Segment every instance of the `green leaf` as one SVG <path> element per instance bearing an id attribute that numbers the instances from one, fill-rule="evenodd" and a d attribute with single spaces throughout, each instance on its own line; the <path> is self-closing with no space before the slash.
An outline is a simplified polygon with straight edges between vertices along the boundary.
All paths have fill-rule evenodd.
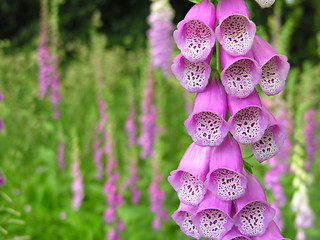
<path id="1" fill-rule="evenodd" d="M 202 1 L 200 0 L 188 0 L 191 2 L 195 4 L 199 3 L 200 2 Z"/>

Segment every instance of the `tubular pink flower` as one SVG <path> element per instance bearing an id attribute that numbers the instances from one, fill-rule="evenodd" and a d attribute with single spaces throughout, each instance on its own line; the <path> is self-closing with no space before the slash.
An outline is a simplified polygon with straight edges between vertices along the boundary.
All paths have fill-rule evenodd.
<path id="1" fill-rule="evenodd" d="M 248 9 L 244 0 L 219 0 L 217 7 L 217 19 L 218 25 L 215 31 L 216 37 L 222 46 L 225 51 L 234 56 L 245 55 L 250 49 L 252 45 L 256 30 L 256 25 L 250 20 L 249 13 Z"/>
<path id="2" fill-rule="evenodd" d="M 267 108 L 263 107 L 262 107 L 264 111 L 268 113 L 270 121 L 269 122 L 268 127 L 265 131 L 264 134 L 260 140 L 252 144 L 251 149 L 251 150 L 255 157 L 260 163 L 271 158 L 277 154 L 279 153 L 281 146 L 282 146 L 287 135 L 287 131 L 286 131 L 285 127 L 280 124 L 277 123 L 277 121 L 273 115 Z"/>
<path id="3" fill-rule="evenodd" d="M 172 216 L 173 219 L 180 228 L 183 233 L 187 236 L 192 237 L 198 240 L 201 238 L 201 237 L 198 230 L 194 224 L 192 220 L 192 215 L 196 212 L 197 208 L 194 206 L 187 205 L 181 202 L 179 206 L 178 210 L 176 210 Z"/>
<path id="4" fill-rule="evenodd" d="M 240 233 L 236 227 L 234 227 L 221 239 L 224 240 L 249 240 L 252 239 Z"/>
<path id="5" fill-rule="evenodd" d="M 215 43 L 215 37 L 213 29 L 214 29 L 216 21 L 215 12 L 215 8 L 213 4 L 208 0 L 202 0 L 201 2 L 193 6 L 186 15 L 184 19 L 178 23 L 177 28 L 174 32 L 174 38 L 176 42 L 178 47 L 181 51 L 184 57 L 193 62 L 203 61 L 207 58 L 211 51 Z"/>
<path id="6" fill-rule="evenodd" d="M 263 135 L 268 125 L 269 121 L 269 116 L 267 112 L 261 107 L 261 102 L 258 94 L 256 90 L 255 90 L 246 98 L 241 99 L 232 97 L 228 94 L 228 106 L 231 116 L 228 122 L 230 131 L 238 142 L 242 144 L 250 144 L 259 141 Z"/>
<path id="7" fill-rule="evenodd" d="M 220 44 L 220 57 L 221 65 L 223 70 L 221 73 L 221 79 L 222 83 L 225 87 L 226 92 L 231 96 L 241 98 L 249 96 L 253 91 L 258 83 L 261 76 L 262 71 L 257 62 L 253 58 L 251 51 L 250 51 L 244 56 L 240 56 L 236 57 L 232 56 L 225 51 Z"/>
<path id="8" fill-rule="evenodd" d="M 83 180 L 82 175 L 80 171 L 80 166 L 79 162 L 75 161 L 77 162 L 73 162 L 71 167 L 72 169 L 72 174 L 73 180 L 71 188 L 73 193 L 72 206 L 75 210 L 77 210 L 79 209 L 83 199 L 84 195 L 83 184 Z"/>
<path id="9" fill-rule="evenodd" d="M 227 106 L 227 100 L 225 92 L 223 87 L 216 79 L 212 79 L 209 83 L 205 91 L 197 94 L 194 103 L 193 111 L 189 118 L 185 122 L 185 126 L 188 133 L 192 138 L 195 143 L 200 146 L 216 146 L 220 145 L 227 134 L 229 130 L 228 125 L 224 119 L 226 114 Z"/>
<path id="10" fill-rule="evenodd" d="M 254 41 L 252 46 L 252 50 L 255 59 L 262 68 L 262 73 L 261 78 L 259 82 L 261 88 L 265 94 L 269 96 L 278 94 L 283 88 L 291 65 L 287 61 L 287 57 L 283 55 L 279 55 L 273 47 L 269 43 L 259 36 L 255 36 Z"/>
<path id="11" fill-rule="evenodd" d="M 207 147 L 202 147 L 192 143 L 186 151 L 179 164 L 178 169 L 171 172 L 168 180 L 172 187 L 177 191 L 180 201 L 186 204 L 191 205 L 198 205 L 202 201 L 204 196 L 206 192 L 206 188 L 204 184 L 209 168 L 210 154 L 211 148 Z"/>
<path id="12" fill-rule="evenodd" d="M 304 118 L 305 123 L 304 130 L 304 134 L 306 141 L 306 146 L 307 160 L 305 163 L 305 167 L 308 172 L 311 168 L 311 165 L 314 160 L 315 156 L 315 152 L 317 148 L 317 142 L 316 144 L 315 134 L 316 122 L 315 115 L 316 113 L 315 108 L 311 107 L 306 113 L 305 111 Z"/>
<path id="13" fill-rule="evenodd" d="M 272 6 L 274 4 L 275 0 L 256 0 L 256 1 L 260 6 L 262 8 L 268 8 Z"/>
<path id="14" fill-rule="evenodd" d="M 243 167 L 243 162 L 240 148 L 238 144 L 229 134 L 225 139 L 220 146 L 216 147 L 211 153 L 210 167 L 210 171 L 208 175 L 205 183 L 207 188 L 211 191 L 221 199 L 227 201 L 233 200 L 238 198 L 245 194 L 247 182 L 246 178 L 242 175 Z"/>
<path id="15" fill-rule="evenodd" d="M 244 171 L 243 173 L 247 179 L 247 187 L 246 194 L 242 197 L 233 201 L 236 212 L 235 216 L 233 218 L 235 222 L 235 226 L 237 226 L 239 231 L 243 234 L 249 236 L 262 236 L 266 230 L 269 224 L 272 220 L 275 214 L 275 211 L 270 205 L 267 201 L 264 191 L 261 185 L 258 180 L 254 175 Z"/>
<path id="16" fill-rule="evenodd" d="M 209 77 L 210 77 L 211 69 L 209 65 L 212 55 L 212 51 L 204 61 L 200 61 L 192 62 L 190 61 L 181 54 L 178 55 L 174 60 L 174 62 L 171 68 L 173 73 L 179 81 L 183 88 L 185 88 L 188 92 L 192 93 L 199 92 L 203 92 L 207 86 Z"/>
<path id="17" fill-rule="evenodd" d="M 131 147 L 135 144 L 136 140 L 136 133 L 135 116 L 135 109 L 133 104 L 131 102 L 129 111 L 128 116 L 128 117 L 125 123 L 125 129 L 127 134 L 128 142 L 128 146 Z"/>
<path id="18" fill-rule="evenodd" d="M 290 240 L 285 238 L 284 238 L 281 233 L 278 227 L 274 221 L 271 221 L 268 227 L 263 235 L 258 237 L 253 237 L 250 239 L 255 240 Z"/>
<path id="19" fill-rule="evenodd" d="M 234 223 L 230 215 L 232 206 L 232 202 L 223 201 L 218 198 L 212 193 L 208 191 L 205 196 L 203 201 L 200 203 L 196 213 L 192 216 L 192 220 L 199 232 L 202 237 L 212 239 L 220 239 L 233 227 Z"/>
<path id="20" fill-rule="evenodd" d="M 275 222 L 277 226 L 281 229 L 283 228 L 283 221 L 280 208 L 279 207 L 277 203 L 278 202 L 274 202 L 272 203 L 271 204 L 272 208 L 274 208 L 275 212 L 274 222 Z"/>

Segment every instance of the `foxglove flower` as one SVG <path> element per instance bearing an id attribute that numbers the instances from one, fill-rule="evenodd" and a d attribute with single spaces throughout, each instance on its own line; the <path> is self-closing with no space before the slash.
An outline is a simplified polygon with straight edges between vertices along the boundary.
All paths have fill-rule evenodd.
<path id="1" fill-rule="evenodd" d="M 273 47 L 269 43 L 259 36 L 255 36 L 254 41 L 252 47 L 252 51 L 254 55 L 255 60 L 257 61 L 262 70 L 261 80 L 260 78 L 259 84 L 264 93 L 269 96 L 278 94 L 283 88 L 291 65 L 287 61 L 287 57 L 283 55 L 279 55 Z"/>
<path id="2" fill-rule="evenodd" d="M 314 161 L 315 154 L 316 148 L 317 150 L 317 145 L 315 140 L 315 136 L 314 136 L 316 124 L 315 117 L 315 113 L 316 113 L 314 108 L 310 108 L 304 115 L 305 126 L 304 128 L 306 143 L 306 149 L 307 157 L 308 157 L 306 162 L 305 165 L 306 170 L 310 170 L 312 162 Z"/>
<path id="3" fill-rule="evenodd" d="M 264 134 L 260 140 L 252 144 L 251 149 L 251 150 L 255 157 L 260 163 L 271 158 L 277 154 L 278 154 L 283 143 L 287 135 L 287 131 L 286 131 L 285 127 L 280 124 L 278 124 L 275 118 L 270 111 L 269 111 L 264 107 L 263 106 L 263 110 L 269 114 L 269 122 L 268 127 L 265 131 Z"/>
<path id="4" fill-rule="evenodd" d="M 172 21 L 174 16 L 174 12 L 168 0 L 157 0 L 151 3 L 151 12 L 148 18 L 148 22 L 150 26 L 150 29 L 147 34 L 148 35 L 151 48 L 150 56 L 151 56 L 152 65 L 156 67 L 160 67 L 167 78 L 171 75 L 170 66 L 172 61 L 171 57 L 172 47 L 172 32 L 174 27 Z"/>
<path id="5" fill-rule="evenodd" d="M 200 61 L 192 62 L 190 61 L 181 54 L 180 54 L 175 58 L 171 69 L 173 73 L 179 81 L 183 88 L 185 88 L 188 92 L 192 93 L 199 92 L 203 92 L 207 86 L 211 71 L 209 64 L 212 56 L 212 51 L 204 61 Z"/>
<path id="6" fill-rule="evenodd" d="M 206 192 L 206 188 L 204 184 L 206 176 L 209 171 L 209 167 L 210 155 L 211 148 L 207 147 L 202 147 L 192 143 L 186 151 L 179 164 L 178 169 L 171 172 L 168 180 L 172 187 L 177 191 L 180 201 L 186 204 L 191 205 L 198 205 L 202 201 L 204 196 Z"/>
<path id="7" fill-rule="evenodd" d="M 72 175 L 73 179 L 72 186 L 73 197 L 72 202 L 72 207 L 76 210 L 78 210 L 79 209 L 83 199 L 84 195 L 83 184 L 83 180 L 82 175 L 80 171 L 80 165 L 78 161 L 74 161 L 76 162 L 73 162 L 71 167 L 72 169 Z"/>
<path id="8" fill-rule="evenodd" d="M 203 61 L 207 58 L 211 51 L 215 43 L 215 37 L 213 29 L 214 29 L 216 23 L 215 8 L 213 4 L 208 0 L 203 0 L 192 7 L 186 15 L 184 19 L 177 24 L 177 29 L 174 33 L 174 38 L 176 42 L 178 47 L 181 51 L 184 57 L 191 62 Z"/>
<path id="9" fill-rule="evenodd" d="M 199 204 L 197 211 L 192 217 L 193 222 L 202 237 L 212 239 L 220 239 L 233 227 L 234 223 L 230 216 L 232 206 L 232 202 L 222 201 L 212 193 L 208 191 L 205 196 L 204 200 Z"/>
<path id="10" fill-rule="evenodd" d="M 97 138 L 94 140 L 93 147 L 93 158 L 96 170 L 96 177 L 94 177 L 98 180 L 102 179 L 102 176 L 103 164 L 101 160 L 103 152 L 102 151 L 100 148 L 100 142 L 99 138 Z"/>
<path id="11" fill-rule="evenodd" d="M 260 6 L 262 8 L 268 8 L 272 6 L 274 4 L 275 0 L 256 0 L 256 1 Z"/>
<path id="12" fill-rule="evenodd" d="M 215 31 L 216 37 L 219 42 L 222 46 L 225 51 L 234 56 L 245 55 L 250 49 L 252 45 L 256 30 L 255 24 L 250 20 L 249 13 L 247 6 L 244 0 L 219 0 L 217 7 L 217 19 L 218 25 Z"/>
<path id="13" fill-rule="evenodd" d="M 257 62 L 253 58 L 252 52 L 248 52 L 245 56 L 234 57 L 230 55 L 223 49 L 220 44 L 220 57 L 221 65 L 223 70 L 221 73 L 221 79 L 222 83 L 225 87 L 225 91 L 230 95 L 234 97 L 243 98 L 249 96 L 253 91 L 258 83 L 261 76 L 262 71 Z"/>
<path id="14" fill-rule="evenodd" d="M 64 141 L 60 141 L 59 143 L 57 157 L 58 164 L 60 169 L 64 169 L 65 168 L 64 155 L 65 147 L 65 143 Z"/>
<path id="15" fill-rule="evenodd" d="M 135 109 L 133 104 L 131 102 L 128 117 L 128 118 L 125 123 L 125 129 L 127 134 L 128 142 L 128 146 L 131 147 L 135 144 L 136 140 L 136 133 L 135 116 Z"/>
<path id="16" fill-rule="evenodd" d="M 172 216 L 173 219 L 180 228 L 183 233 L 187 236 L 192 237 L 198 240 L 201 238 L 201 237 L 198 230 L 194 224 L 192 220 L 192 218 L 193 214 L 197 211 L 197 207 L 193 206 L 187 205 L 181 202 L 179 207 L 178 210 L 176 210 Z"/>
<path id="17" fill-rule="evenodd" d="M 234 227 L 221 239 L 224 240 L 251 240 L 251 238 L 240 233 L 238 229 L 235 227 Z"/>
<path id="18" fill-rule="evenodd" d="M 223 87 L 216 79 L 212 79 L 209 83 L 205 91 L 197 94 L 194 103 L 193 111 L 189 118 L 185 122 L 185 126 L 188 133 L 192 138 L 195 143 L 200 146 L 216 146 L 220 145 L 227 134 L 229 130 L 225 118 L 227 107 L 227 100 L 225 92 Z"/>
<path id="19" fill-rule="evenodd" d="M 0 172 L 0 186 L 3 186 L 5 182 L 5 178 Z"/>
<path id="20" fill-rule="evenodd" d="M 268 125 L 269 121 L 269 116 L 267 112 L 261 107 L 261 102 L 258 94 L 256 90 L 255 90 L 246 98 L 241 99 L 232 97 L 228 94 L 228 106 L 231 116 L 228 122 L 230 131 L 238 142 L 242 144 L 250 144 L 256 142 L 261 139 Z"/>
<path id="21" fill-rule="evenodd" d="M 210 171 L 208 175 L 205 183 L 207 188 L 211 191 L 221 199 L 227 201 L 233 200 L 238 198 L 245 194 L 246 186 L 247 182 L 246 178 L 242 175 L 243 167 L 243 162 L 240 148 L 238 144 L 229 134 L 221 145 L 213 149 L 212 154 L 210 161 Z"/>
<path id="22" fill-rule="evenodd" d="M 264 191 L 261 185 L 258 180 L 254 175 L 244 171 L 244 175 L 246 176 L 247 180 L 247 187 L 246 194 L 242 197 L 233 201 L 236 212 L 235 216 L 233 218 L 238 229 L 242 234 L 249 236 L 262 236 L 265 232 L 269 224 L 272 220 L 275 214 L 274 210 L 267 201 Z"/>
<path id="23" fill-rule="evenodd" d="M 285 239 L 282 235 L 277 225 L 274 221 L 271 221 L 268 227 L 263 235 L 258 237 L 253 237 L 250 239 L 255 240 L 288 240 L 290 239 Z"/>

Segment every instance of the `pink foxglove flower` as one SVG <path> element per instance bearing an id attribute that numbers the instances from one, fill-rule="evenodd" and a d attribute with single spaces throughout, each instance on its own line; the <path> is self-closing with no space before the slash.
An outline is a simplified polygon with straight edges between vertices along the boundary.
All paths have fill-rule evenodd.
<path id="1" fill-rule="evenodd" d="M 189 205 L 187 205 L 181 202 L 179 206 L 178 210 L 176 210 L 172 216 L 173 219 L 180 228 L 183 233 L 187 236 L 192 237 L 198 240 L 201 238 L 201 237 L 198 230 L 194 224 L 192 220 L 192 218 L 193 214 L 197 211 L 197 207 Z"/>
<path id="2" fill-rule="evenodd" d="M 204 199 L 199 205 L 196 213 L 193 214 L 192 219 L 193 222 L 202 237 L 212 239 L 220 239 L 233 227 L 234 223 L 230 215 L 231 214 L 232 202 L 222 201 L 212 193 L 209 190 L 206 194 Z"/>
<path id="3" fill-rule="evenodd" d="M 135 109 L 133 103 L 132 103 L 128 106 L 130 106 L 129 113 L 128 112 L 128 117 L 125 123 L 125 129 L 127 134 L 128 142 L 128 146 L 131 147 L 135 144 L 136 140 L 136 133 L 135 116 Z"/>
<path id="4" fill-rule="evenodd" d="M 151 3 L 151 12 L 148 18 L 148 22 L 150 26 L 150 29 L 147 34 L 149 38 L 151 49 L 151 57 L 152 65 L 156 67 L 160 67 L 167 78 L 171 75 L 170 66 L 172 61 L 171 57 L 172 47 L 172 32 L 174 27 L 172 23 L 174 12 L 168 0 L 157 0 Z"/>
<path id="5" fill-rule="evenodd" d="M 246 98 L 241 99 L 232 97 L 228 94 L 228 105 L 231 116 L 228 122 L 230 131 L 238 142 L 242 144 L 250 144 L 256 142 L 261 139 L 268 125 L 269 121 L 269 116 L 267 112 L 261 107 L 261 102 L 258 94 L 256 90 L 255 90 Z"/>
<path id="6" fill-rule="evenodd" d="M 65 149 L 65 143 L 64 141 L 60 141 L 59 143 L 57 157 L 58 164 L 60 169 L 64 169 L 65 167 L 64 155 Z"/>
<path id="7" fill-rule="evenodd" d="M 315 108 L 310 108 L 304 115 L 305 126 L 304 129 L 306 142 L 306 146 L 307 160 L 305 164 L 305 168 L 309 171 L 311 169 L 311 165 L 314 160 L 315 156 L 315 152 L 317 148 L 317 146 L 315 136 L 315 130 L 316 124 L 315 115 L 316 113 Z"/>
<path id="8" fill-rule="evenodd" d="M 223 70 L 221 73 L 221 79 L 222 83 L 225 87 L 226 93 L 234 97 L 243 98 L 249 96 L 253 91 L 258 83 L 261 76 L 262 71 L 257 62 L 253 58 L 251 51 L 250 51 L 244 56 L 240 56 L 234 57 L 230 55 L 223 49 L 220 44 L 220 57 L 221 65 Z"/>
<path id="9" fill-rule="evenodd" d="M 178 47 L 181 51 L 184 57 L 191 62 L 203 61 L 207 58 L 211 51 L 215 43 L 215 36 L 213 30 L 216 24 L 215 9 L 214 5 L 208 0 L 203 0 L 192 7 L 188 12 L 185 17 L 182 21 L 177 24 L 177 29 L 174 33 L 174 38 L 176 42 Z"/>
<path id="10" fill-rule="evenodd" d="M 5 182 L 5 180 L 4 176 L 0 173 L 0 186 L 3 186 Z"/>
<path id="11" fill-rule="evenodd" d="M 174 62 L 171 68 L 173 73 L 179 81 L 183 88 L 185 88 L 188 92 L 192 93 L 199 92 L 203 92 L 207 86 L 211 71 L 209 64 L 212 56 L 212 51 L 204 61 L 199 61 L 191 62 L 180 53 L 174 60 Z"/>
<path id="12" fill-rule="evenodd" d="M 227 106 L 227 101 L 226 94 L 222 86 L 216 79 L 212 79 L 209 83 L 205 91 L 197 94 L 194 103 L 193 111 L 189 118 L 185 122 L 185 126 L 188 133 L 192 138 L 195 143 L 200 146 L 216 146 L 220 145 L 227 134 L 229 130 L 228 125 L 224 119 L 226 114 Z"/>
<path id="13" fill-rule="evenodd" d="M 233 201 L 236 212 L 235 216 L 233 218 L 238 229 L 242 234 L 249 236 L 262 236 L 265 232 L 273 218 L 275 214 L 275 211 L 270 205 L 267 201 L 264 191 L 261 185 L 258 180 L 254 175 L 244 171 L 244 175 L 246 176 L 247 180 L 247 187 L 246 194 L 242 197 Z"/>
<path id="14" fill-rule="evenodd" d="M 255 240 L 288 240 L 290 239 L 285 239 L 282 235 L 277 225 L 274 221 L 271 221 L 268 227 L 263 235 L 258 237 L 253 237 L 250 239 Z"/>
<path id="15" fill-rule="evenodd" d="M 283 55 L 279 55 L 273 47 L 269 43 L 259 36 L 255 36 L 254 41 L 252 47 L 252 51 L 254 55 L 255 60 L 257 61 L 262 70 L 261 80 L 260 78 L 259 84 L 264 93 L 269 96 L 278 94 L 283 88 L 291 65 L 287 61 L 287 57 Z"/>
<path id="16" fill-rule="evenodd" d="M 186 151 L 179 164 L 178 169 L 171 172 L 168 180 L 171 185 L 176 191 L 181 202 L 190 205 L 198 205 L 202 201 L 205 194 L 207 190 L 204 184 L 207 175 L 209 171 L 209 167 L 210 155 L 211 147 L 202 147 L 192 143 Z"/>
<path id="17" fill-rule="evenodd" d="M 73 162 L 71 167 L 72 169 L 72 175 L 73 179 L 72 186 L 73 197 L 72 202 L 72 207 L 76 210 L 78 210 L 79 209 L 83 199 L 84 195 L 83 185 L 83 181 L 82 176 L 80 170 L 80 165 L 78 161 L 74 161 L 76 162 Z"/>
<path id="18" fill-rule="evenodd" d="M 224 240 L 251 240 L 251 238 L 240 233 L 238 229 L 235 227 L 234 227 L 221 239 Z"/>
<path id="19" fill-rule="evenodd" d="M 275 0 L 256 0 L 256 1 L 260 6 L 262 8 L 268 8 L 272 6 L 274 4 Z"/>
<path id="20" fill-rule="evenodd" d="M 242 175 L 243 167 L 243 162 L 240 148 L 238 143 L 229 135 L 225 139 L 223 143 L 219 146 L 213 149 L 212 154 L 210 161 L 210 171 L 208 175 L 205 183 L 207 188 L 211 191 L 221 199 L 227 201 L 233 200 L 238 198 L 244 195 L 245 193 L 247 182 L 246 178 Z"/>
<path id="21" fill-rule="evenodd" d="M 219 0 L 217 7 L 217 19 L 218 25 L 215 31 L 216 37 L 222 46 L 225 51 L 234 56 L 245 55 L 251 48 L 256 31 L 256 25 L 250 20 L 249 13 L 247 6 L 244 0 Z"/>
<path id="22" fill-rule="evenodd" d="M 282 146 L 287 135 L 287 131 L 286 131 L 285 127 L 278 123 L 277 122 L 275 118 L 270 111 L 264 107 L 263 106 L 264 111 L 268 113 L 270 121 L 269 122 L 268 127 L 265 131 L 264 134 L 260 140 L 252 144 L 251 149 L 251 150 L 255 157 L 260 163 L 271 158 L 277 154 L 279 153 L 281 146 Z"/>

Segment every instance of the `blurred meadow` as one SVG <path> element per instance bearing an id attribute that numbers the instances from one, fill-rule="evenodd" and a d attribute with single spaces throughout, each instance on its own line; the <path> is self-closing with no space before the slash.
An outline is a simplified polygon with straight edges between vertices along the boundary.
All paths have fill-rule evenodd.
<path id="1" fill-rule="evenodd" d="M 113 142 L 111 146 L 117 164 L 115 168 L 119 173 L 116 184 L 123 198 L 122 204 L 118 206 L 116 216 L 123 221 L 125 228 L 120 235 L 122 239 L 133 240 L 177 240 L 188 239 L 170 217 L 180 204 L 177 194 L 167 181 L 170 172 L 176 169 L 183 154 L 192 141 L 185 129 L 184 122 L 188 115 L 186 108 L 194 100 L 195 94 L 187 95 L 174 76 L 166 77 L 159 68 L 152 68 L 151 76 L 154 82 L 153 103 L 156 107 L 156 134 L 152 157 L 141 159 L 139 143 L 129 148 L 125 125 L 131 105 L 135 107 L 135 123 L 137 127 L 137 138 L 141 133 L 140 117 L 145 89 L 150 67 L 150 49 L 147 36 L 148 28 L 147 17 L 150 13 L 150 1 L 75 0 L 71 1 L 48 0 L 48 23 L 54 31 L 50 32 L 57 43 L 50 49 L 59 57 L 58 68 L 60 80 L 59 90 L 61 97 L 58 107 L 60 114 L 59 119 L 53 116 L 55 110 L 50 101 L 50 96 L 39 97 L 37 50 L 40 36 L 40 0 L 17 1 L 1 0 L 0 5 L 0 90 L 4 98 L 0 103 L 0 116 L 4 125 L 0 133 L 0 172 L 5 182 L 0 188 L 0 239 L 31 239 L 35 240 L 74 239 L 104 239 L 115 223 L 106 223 L 103 216 L 108 206 L 103 188 L 108 176 L 105 170 L 108 164 L 108 154 L 102 154 L 101 160 L 103 167 L 101 180 L 96 178 L 97 170 L 94 159 L 94 142 L 98 137 L 102 148 L 104 134 L 96 130 L 102 115 L 99 111 L 99 99 L 105 100 L 107 117 L 105 128 Z M 269 102 L 284 101 L 288 110 L 287 115 L 292 127 L 288 138 L 292 144 L 287 162 L 288 168 L 280 180 L 287 200 L 281 211 L 283 222 L 282 234 L 287 238 L 295 239 L 297 232 L 295 225 L 295 214 L 290 204 L 297 188 L 294 181 L 296 165 L 303 166 L 307 160 L 304 115 L 311 107 L 315 109 L 316 126 L 314 130 L 315 143 L 319 141 L 320 75 L 320 2 L 316 0 L 277 0 L 274 6 L 269 9 L 262 9 L 252 0 L 246 0 L 253 20 L 257 26 L 257 34 L 270 41 L 279 53 L 287 55 L 291 68 L 283 92 L 278 96 L 268 98 Z M 313 227 L 305 230 L 307 240 L 320 240 L 319 174 L 320 154 L 316 147 L 315 156 L 310 169 L 304 170 L 304 179 L 314 217 Z M 150 196 L 148 189 L 156 173 L 160 175 L 159 185 L 164 194 L 163 206 L 169 217 L 166 221 L 162 221 L 159 230 L 153 227 L 154 213 L 150 211 Z M 72 166 L 74 162 L 79 162 L 83 185 L 83 197 L 80 208 L 76 209 L 72 203 L 73 196 L 72 185 L 73 179 Z M 130 189 L 122 187 L 130 176 L 131 159 L 136 159 L 138 179 L 135 184 L 141 194 L 138 204 L 132 204 Z M 176 0 L 170 2 L 175 12 L 174 26 L 180 21 L 193 4 L 186 0 Z M 265 173 L 271 168 L 267 163 L 260 164 L 252 157 L 247 160 L 256 176 L 263 182 Z M 61 168 L 58 161 L 58 149 L 61 142 L 65 144 L 63 155 L 65 166 Z M 274 198 L 271 190 L 266 189 L 268 202 L 272 202 Z M 243 156 L 250 156 L 250 148 L 245 146 Z M 178 49 L 173 44 L 172 58 L 178 54 Z"/>

